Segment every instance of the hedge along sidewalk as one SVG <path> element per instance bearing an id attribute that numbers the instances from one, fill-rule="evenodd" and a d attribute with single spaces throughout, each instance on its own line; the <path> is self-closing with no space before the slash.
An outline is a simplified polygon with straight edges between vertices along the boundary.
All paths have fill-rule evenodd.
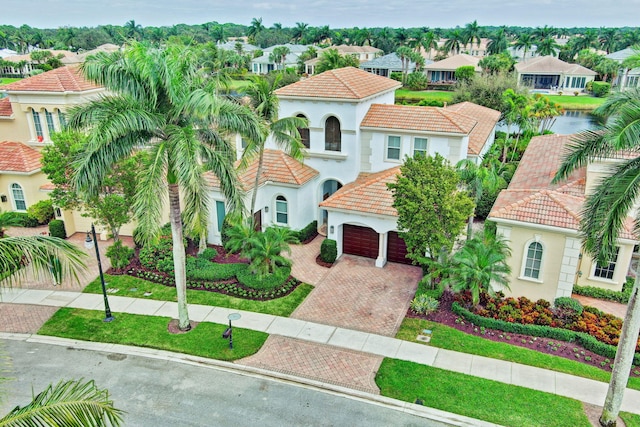
<path id="1" fill-rule="evenodd" d="M 239 311 L 241 319 L 232 323 L 238 327 L 367 353 L 390 358 L 408 361 L 496 381 L 551 393 L 576 399 L 596 405 L 603 405 L 609 384 L 534 367 L 432 347 L 419 343 L 414 343 L 384 336 L 351 330 L 294 319 L 256 313 Z M 18 289 L 0 290 L 2 302 L 62 306 L 95 310 L 103 310 L 102 295 L 70 292 Z M 172 317 L 177 313 L 177 303 L 118 297 L 111 297 L 110 302 L 117 320 L 119 312 Z M 208 306 L 189 305 L 191 320 L 228 324 L 227 315 L 237 310 Z M 626 389 L 621 410 L 633 413 L 640 414 L 640 391 Z"/>

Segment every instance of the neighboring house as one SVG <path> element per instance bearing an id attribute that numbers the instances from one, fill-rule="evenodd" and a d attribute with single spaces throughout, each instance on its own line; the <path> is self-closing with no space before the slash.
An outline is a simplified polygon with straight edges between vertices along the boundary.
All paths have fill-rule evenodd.
<path id="1" fill-rule="evenodd" d="M 369 61 L 384 54 L 383 50 L 369 46 L 338 45 L 318 50 L 316 58 L 305 61 L 305 72 L 309 75 L 315 74 L 315 67 L 323 53 L 324 52 L 330 49 L 336 49 L 341 56 L 350 55 L 356 57 L 361 62 Z"/>
<path id="2" fill-rule="evenodd" d="M 517 48 L 512 43 L 507 49 L 508 54 L 517 62 L 530 59 L 536 56 L 537 52 L 537 46 L 533 45 L 527 49 L 526 54 L 526 58 L 524 57 L 525 53 L 523 48 Z"/>
<path id="3" fill-rule="evenodd" d="M 11 211 L 18 212 L 26 212 L 27 208 L 39 201 L 49 199 L 48 195 L 41 190 L 42 186 L 48 183 L 46 176 L 41 170 L 41 154 L 36 150 L 20 142 L 10 141 L 1 141 L 0 146 L 0 211 L 5 212 Z"/>
<path id="4" fill-rule="evenodd" d="M 577 91 L 583 91 L 587 83 L 594 80 L 597 73 L 589 69 L 577 64 L 571 64 L 552 56 L 544 56 L 530 59 L 515 64 L 515 70 L 517 78 L 519 84 L 530 86 L 534 89 L 553 89 Z"/>
<path id="5" fill-rule="evenodd" d="M 0 75 L 4 75 L 25 76 L 35 69 L 36 69 L 40 62 L 31 60 L 31 53 L 26 54 L 9 56 L 3 58 L 3 60 L 17 64 L 23 63 L 24 64 L 17 68 L 12 66 L 6 65 L 0 68 Z M 78 55 L 73 52 L 65 50 L 49 50 L 54 57 L 62 55 L 61 61 L 67 58 L 72 58 Z"/>
<path id="6" fill-rule="evenodd" d="M 622 67 L 622 65 L 614 82 L 614 86 L 624 89 L 640 87 L 640 67 L 631 69 Z M 606 55 L 606 58 L 612 59 L 622 64 L 622 62 L 632 55 L 639 51 L 632 48 L 628 48 Z"/>
<path id="7" fill-rule="evenodd" d="M 252 53 L 256 51 L 260 51 L 261 49 L 254 45 L 245 42 L 241 40 L 234 41 L 228 41 L 224 43 L 218 43 L 217 46 L 220 49 L 230 51 L 238 52 L 238 47 L 241 47 L 241 53 L 245 54 L 246 53 Z"/>
<path id="8" fill-rule="evenodd" d="M 1 48 L 3 49 L 0 49 L 0 58 L 3 59 L 7 57 L 13 56 L 17 55 L 17 52 L 13 50 L 5 48 Z"/>
<path id="9" fill-rule="evenodd" d="M 66 56 L 60 60 L 65 65 L 75 65 L 80 64 L 84 62 L 88 56 L 96 54 L 101 52 L 108 53 L 114 52 L 120 50 L 120 46 L 114 44 L 108 43 L 99 46 L 94 49 L 87 51 L 77 53 L 73 56 Z"/>
<path id="10" fill-rule="evenodd" d="M 607 167 L 615 163 L 615 159 L 593 163 L 576 171 L 566 180 L 557 184 L 551 182 L 571 141 L 572 135 L 547 135 L 533 137 L 508 188 L 500 193 L 487 219 L 497 223 L 497 233 L 507 239 L 511 252 L 508 262 L 512 271 L 509 278 L 510 290 L 504 290 L 505 294 L 511 296 L 524 296 L 534 301 L 541 298 L 550 301 L 562 296 L 571 296 L 573 285 L 591 286 L 620 291 L 625 280 L 637 240 L 632 233 L 632 223 L 631 218 L 619 237 L 617 255 L 609 262 L 602 264 L 594 260 L 582 251 L 582 242 L 578 232 L 581 211 L 585 201 L 585 195 L 590 193 L 600 179 L 608 173 Z"/>
<path id="11" fill-rule="evenodd" d="M 266 178 L 262 178 L 255 211 L 250 213 L 263 228 L 273 224 L 299 229 L 316 220 L 320 230 L 337 242 L 338 254 L 347 253 L 374 258 L 379 268 L 389 261 L 408 263 L 405 247 L 397 232 L 397 214 L 392 206 L 394 197 L 385 184 L 395 179 L 405 156 L 439 153 L 454 164 L 459 160 L 480 155 L 493 141 L 492 129 L 494 129 L 501 113 L 469 103 L 443 108 L 394 105 L 394 93 L 401 83 L 351 67 L 325 72 L 276 90 L 280 103 L 279 117 L 298 116 L 308 118 L 309 127 L 299 130 L 306 148 L 304 166 L 282 154 L 277 158 L 275 149 L 265 159 Z M 209 243 L 220 244 L 220 229 L 224 216 L 224 197 L 213 184 L 212 199 L 217 203 L 211 214 Z M 247 208 L 253 183 L 242 176 Z M 255 162 L 250 167 L 249 177 L 255 178 Z M 238 137 L 237 150 L 242 151 L 242 142 Z M 267 145 L 273 150 L 275 146 L 270 140 Z"/>
<path id="12" fill-rule="evenodd" d="M 385 77 L 390 77 L 392 72 L 403 72 L 402 62 L 395 52 L 394 52 L 360 64 L 359 68 L 371 73 L 374 74 Z M 408 72 L 411 73 L 415 71 L 416 65 L 413 61 L 409 61 L 408 68 Z M 425 60 L 425 65 L 431 64 L 434 62 L 430 60 Z"/>
<path id="13" fill-rule="evenodd" d="M 440 61 L 437 61 L 425 66 L 425 71 L 427 74 L 428 81 L 433 84 L 451 84 L 456 83 L 455 72 L 459 67 L 466 66 L 474 66 L 476 73 L 481 73 L 482 70 L 478 64 L 481 58 L 465 54 L 458 54 Z"/>
<path id="14" fill-rule="evenodd" d="M 289 67 L 297 67 L 299 56 L 309 48 L 305 45 L 296 45 L 287 43 L 283 45 L 276 45 L 263 49 L 263 55 L 251 60 L 251 71 L 256 74 L 265 74 L 278 69 L 285 69 Z M 282 63 L 275 61 L 270 57 L 276 47 L 284 47 L 288 48 L 290 53 L 286 55 L 284 62 Z"/>

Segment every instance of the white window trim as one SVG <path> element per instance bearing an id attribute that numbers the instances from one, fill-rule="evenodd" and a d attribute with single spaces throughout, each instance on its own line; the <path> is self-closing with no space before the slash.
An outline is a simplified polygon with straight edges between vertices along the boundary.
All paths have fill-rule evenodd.
<path id="1" fill-rule="evenodd" d="M 386 135 L 385 140 L 385 148 L 384 155 L 385 161 L 397 163 L 402 163 L 403 153 L 402 147 L 403 143 L 402 136 L 398 135 L 394 135 L 390 134 L 391 135 Z M 399 151 L 399 155 L 398 159 L 390 158 L 388 157 L 389 151 L 389 138 L 391 137 L 395 137 L 399 138 L 400 142 L 400 144 L 398 148 L 397 148 Z"/>
<path id="2" fill-rule="evenodd" d="M 9 185 L 9 193 L 11 196 L 11 200 L 14 210 L 18 212 L 26 212 L 29 205 L 28 206 L 26 194 L 24 190 L 24 188 L 20 183 L 14 182 Z M 13 191 L 13 186 L 14 184 L 19 186 L 22 193 L 23 199 L 25 205 L 25 209 L 24 210 L 20 209 L 17 208 L 16 200 Z"/>
<path id="3" fill-rule="evenodd" d="M 593 258 L 591 267 L 590 271 L 589 280 L 614 285 L 618 285 L 618 282 L 614 280 L 601 277 L 595 275 L 595 272 L 598 262 L 596 258 Z M 615 278 L 618 271 L 620 256 L 620 247 L 616 246 L 618 251 L 617 254 L 615 266 L 613 272 L 613 278 Z"/>
<path id="4" fill-rule="evenodd" d="M 521 261 L 521 266 L 520 273 L 518 279 L 521 280 L 541 284 L 545 282 L 542 279 L 544 270 L 546 247 L 542 241 L 540 235 L 535 235 L 534 238 L 529 240 L 525 243 Z M 528 253 L 529 247 L 532 243 L 539 243 L 542 247 L 542 256 L 540 261 L 539 276 L 538 278 L 528 277 L 530 276 L 525 276 L 526 262 L 528 257 Z"/>
<path id="5" fill-rule="evenodd" d="M 415 157 L 416 153 L 415 148 L 415 140 L 418 139 L 422 139 L 426 140 L 425 156 L 428 156 L 429 154 L 429 138 L 425 137 L 414 137 L 412 140 L 411 149 L 412 157 Z"/>
<path id="6" fill-rule="evenodd" d="M 282 194 L 276 194 L 274 200 L 274 212 L 273 219 L 275 224 L 281 225 L 288 226 L 289 224 L 288 220 L 290 215 L 289 210 L 289 200 L 286 195 Z M 278 197 L 280 197 L 284 198 L 284 202 L 286 203 L 286 209 L 287 222 L 279 222 L 278 219 L 278 212 L 279 214 L 277 207 L 279 202 Z"/>

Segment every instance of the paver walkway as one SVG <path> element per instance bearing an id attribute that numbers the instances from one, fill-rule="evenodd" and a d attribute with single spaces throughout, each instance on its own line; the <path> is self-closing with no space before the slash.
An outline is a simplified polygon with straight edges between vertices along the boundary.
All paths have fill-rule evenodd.
<path id="1" fill-rule="evenodd" d="M 262 331 L 272 335 L 290 338 L 313 344 L 331 346 L 336 350 L 347 350 L 349 354 L 354 353 L 399 359 L 479 377 L 560 395 L 596 405 L 602 405 L 606 395 L 608 384 L 592 380 L 519 364 L 431 347 L 425 344 L 399 340 L 385 336 L 283 317 L 210 306 L 189 305 L 191 320 L 227 324 L 227 316 L 232 312 L 240 312 L 241 318 L 233 323 L 238 327 Z M 4 290 L 1 295 L 7 303 L 74 307 L 97 310 L 102 309 L 102 295 L 63 291 L 47 291 L 28 289 Z M 123 312 L 156 316 L 177 316 L 177 303 L 111 296 L 110 304 L 114 313 Z M 626 389 L 622 405 L 622 411 L 640 414 L 640 391 Z M 331 362 L 329 358 L 322 362 L 321 356 L 316 360 L 320 363 Z M 295 359 L 286 359 L 295 363 Z"/>
<path id="2" fill-rule="evenodd" d="M 624 318 L 627 310 L 627 305 L 611 301 L 603 300 L 580 295 L 574 294 L 573 293 L 572 298 L 577 299 L 582 305 L 586 306 L 590 306 L 598 309 L 606 313 L 612 314 L 622 319 Z"/>

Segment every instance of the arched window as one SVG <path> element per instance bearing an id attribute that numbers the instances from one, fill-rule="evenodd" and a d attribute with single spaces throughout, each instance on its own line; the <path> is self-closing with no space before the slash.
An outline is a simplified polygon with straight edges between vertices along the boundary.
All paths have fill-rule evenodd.
<path id="1" fill-rule="evenodd" d="M 309 128 L 298 128 L 298 131 L 300 135 L 302 144 L 308 149 L 310 148 L 310 133 Z M 298 114 L 297 117 L 300 118 L 306 119 L 306 118 L 303 114 Z"/>
<path id="2" fill-rule="evenodd" d="M 42 143 L 44 136 L 44 135 L 41 121 L 39 112 L 32 110 L 32 113 L 34 125 L 36 133 L 37 140 Z"/>
<path id="3" fill-rule="evenodd" d="M 26 202 L 23 190 L 21 186 L 14 182 L 11 186 L 12 197 L 13 197 L 15 208 L 18 211 L 26 211 L 27 205 L 26 207 Z"/>
<path id="4" fill-rule="evenodd" d="M 524 278 L 525 277 L 536 279 L 540 279 L 540 275 L 541 265 L 543 250 L 542 244 L 538 242 L 533 242 L 528 245 L 523 274 Z"/>
<path id="5" fill-rule="evenodd" d="M 53 114 L 46 109 L 44 111 L 48 130 L 50 134 L 54 132 L 55 132 L 55 127 L 54 123 Z"/>
<path id="6" fill-rule="evenodd" d="M 57 110 L 57 112 L 60 128 L 62 131 L 65 127 L 66 129 L 66 119 L 65 115 L 61 110 Z"/>
<path id="7" fill-rule="evenodd" d="M 335 116 L 331 116 L 326 119 L 325 126 L 325 151 L 341 151 L 341 135 L 340 122 Z"/>
<path id="8" fill-rule="evenodd" d="M 288 210 L 287 201 L 285 197 L 280 195 L 276 199 L 276 222 L 282 224 L 288 224 Z"/>

